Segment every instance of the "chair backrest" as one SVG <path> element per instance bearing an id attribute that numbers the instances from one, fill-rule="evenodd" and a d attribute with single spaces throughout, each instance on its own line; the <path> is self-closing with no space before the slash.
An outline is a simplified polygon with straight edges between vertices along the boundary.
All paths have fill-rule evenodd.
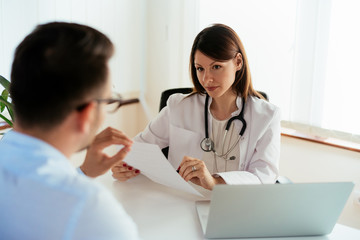
<path id="1" fill-rule="evenodd" d="M 267 101 L 269 101 L 268 95 L 266 93 L 262 91 L 257 91 L 258 93 L 262 95 L 265 99 Z"/>
<path id="2" fill-rule="evenodd" d="M 194 89 L 189 87 L 187 88 L 176 88 L 170 89 L 163 91 L 161 95 L 160 102 L 159 110 L 160 112 L 162 108 L 166 106 L 167 101 L 170 95 L 174 94 L 175 93 L 179 93 L 188 94 L 192 92 L 193 90 Z"/>

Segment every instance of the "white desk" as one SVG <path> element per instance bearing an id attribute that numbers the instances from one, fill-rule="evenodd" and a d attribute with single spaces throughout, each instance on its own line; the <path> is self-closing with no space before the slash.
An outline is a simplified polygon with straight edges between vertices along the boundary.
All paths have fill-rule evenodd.
<path id="1" fill-rule="evenodd" d="M 144 240 L 153 239 L 159 240 L 164 239 L 169 239 L 174 240 L 176 239 L 183 240 L 204 239 L 200 224 L 197 215 L 194 201 L 204 199 L 199 197 L 172 189 L 168 187 L 155 183 L 142 175 L 136 177 L 126 182 L 114 181 L 109 171 L 107 174 L 96 179 L 106 186 L 114 195 L 124 207 L 129 215 L 131 216 L 138 226 L 140 235 Z M 261 240 L 269 239 L 274 240 L 345 240 L 360 240 L 360 230 L 337 224 L 331 234 L 326 236 L 308 237 L 280 238 L 261 238 Z M 252 237 L 251 240 L 257 240 Z"/>

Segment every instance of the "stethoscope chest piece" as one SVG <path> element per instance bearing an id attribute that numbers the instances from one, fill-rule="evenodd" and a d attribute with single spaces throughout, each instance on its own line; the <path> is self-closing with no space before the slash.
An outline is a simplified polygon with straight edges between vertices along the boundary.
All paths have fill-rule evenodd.
<path id="1" fill-rule="evenodd" d="M 246 122 L 244 118 L 244 113 L 245 101 L 243 98 L 243 102 L 241 110 L 239 114 L 239 115 L 233 117 L 229 119 L 226 125 L 224 136 L 222 142 L 222 146 L 224 146 L 225 141 L 227 134 L 227 133 L 230 128 L 231 123 L 235 120 L 240 120 L 243 124 L 238 137 L 234 144 L 224 153 L 220 154 L 215 151 L 215 145 L 213 141 L 211 139 L 208 132 L 208 105 L 209 97 L 210 96 L 206 95 L 204 110 L 205 126 L 205 138 L 200 142 L 200 146 L 203 151 L 208 152 L 214 152 L 215 155 L 219 157 L 226 157 L 225 160 L 231 160 L 235 160 L 236 156 L 232 156 L 228 159 L 227 156 L 235 147 L 239 142 L 241 140 L 243 140 L 243 135 L 246 129 Z"/>
<path id="2" fill-rule="evenodd" d="M 209 152 L 214 151 L 214 143 L 210 138 L 206 137 L 201 141 L 200 145 L 202 150 L 206 152 Z"/>

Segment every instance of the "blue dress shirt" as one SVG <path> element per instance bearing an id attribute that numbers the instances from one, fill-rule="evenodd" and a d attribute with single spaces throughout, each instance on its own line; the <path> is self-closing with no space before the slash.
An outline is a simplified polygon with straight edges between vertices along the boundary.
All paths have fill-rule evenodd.
<path id="1" fill-rule="evenodd" d="M 137 229 L 134 223 L 114 197 L 104 187 L 76 171 L 65 156 L 53 147 L 41 140 L 13 131 L 7 133 L 0 141 L 0 239 L 121 239 L 138 239 Z"/>

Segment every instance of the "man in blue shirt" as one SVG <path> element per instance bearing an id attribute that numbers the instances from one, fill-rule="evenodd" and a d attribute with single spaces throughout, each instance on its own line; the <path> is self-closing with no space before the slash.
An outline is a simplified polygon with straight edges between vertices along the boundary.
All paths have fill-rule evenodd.
<path id="1" fill-rule="evenodd" d="M 0 239 L 138 239 L 138 234 L 135 224 L 122 207 L 107 190 L 87 176 L 95 177 L 103 173 L 125 157 L 131 146 L 132 141 L 119 131 L 109 128 L 100 133 L 94 141 L 95 135 L 104 118 L 107 104 L 121 105 L 121 100 L 111 98 L 111 82 L 109 78 L 108 62 L 113 53 L 113 45 L 106 36 L 94 29 L 83 25 L 55 22 L 39 26 L 23 40 L 16 50 L 12 67 L 10 91 L 15 113 L 14 129 L 6 134 L 0 142 Z M 88 154 L 80 170 L 75 170 L 69 162 L 71 155 L 79 150 L 89 146 Z M 109 157 L 101 151 L 110 144 L 121 144 L 125 147 L 113 157 Z"/>

